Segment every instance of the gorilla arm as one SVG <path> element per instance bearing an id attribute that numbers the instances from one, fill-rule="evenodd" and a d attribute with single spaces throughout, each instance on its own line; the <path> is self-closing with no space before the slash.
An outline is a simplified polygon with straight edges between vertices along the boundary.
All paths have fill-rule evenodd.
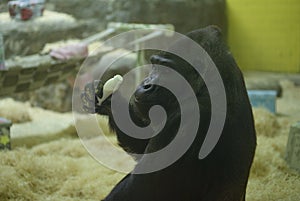
<path id="1" fill-rule="evenodd" d="M 91 113 L 96 113 L 102 115 L 108 116 L 110 129 L 116 133 L 118 140 L 120 146 L 128 153 L 143 154 L 148 142 L 148 140 L 139 139 L 133 138 L 122 132 L 116 124 L 113 117 L 111 109 L 111 98 L 113 93 L 118 90 L 121 84 L 123 79 L 120 75 L 116 75 L 105 83 L 99 81 L 95 81 L 90 83 L 86 85 L 84 91 L 81 96 L 83 104 L 83 108 L 86 112 Z M 129 104 L 129 109 L 133 120 L 137 125 L 142 126 L 145 124 L 136 114 L 139 112 L 134 111 L 133 107 Z M 125 101 L 124 99 L 119 101 Z M 114 108 L 117 110 L 119 108 Z"/>

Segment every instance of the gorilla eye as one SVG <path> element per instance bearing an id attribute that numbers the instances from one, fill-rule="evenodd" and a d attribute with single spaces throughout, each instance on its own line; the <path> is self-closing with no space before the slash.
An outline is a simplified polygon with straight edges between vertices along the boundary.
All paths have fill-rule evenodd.
<path id="1" fill-rule="evenodd" d="M 159 67 L 157 65 L 153 64 L 152 67 L 152 71 L 157 72 L 158 72 Z"/>
<path id="2" fill-rule="evenodd" d="M 169 64 L 168 60 L 163 60 L 161 63 L 162 66 L 169 66 Z"/>
<path id="3" fill-rule="evenodd" d="M 174 65 L 174 61 L 170 59 L 164 58 L 162 60 L 161 58 L 160 64 L 164 66 L 168 66 L 169 67 Z"/>

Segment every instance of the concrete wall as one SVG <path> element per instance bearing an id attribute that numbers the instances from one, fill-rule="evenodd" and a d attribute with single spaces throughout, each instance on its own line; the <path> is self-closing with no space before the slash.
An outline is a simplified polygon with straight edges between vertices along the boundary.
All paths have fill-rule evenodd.
<path id="1" fill-rule="evenodd" d="M 149 23 L 171 23 L 175 25 L 177 31 L 184 33 L 211 24 L 215 24 L 221 27 L 226 35 L 227 25 L 225 0 L 148 0 L 84 0 L 86 1 L 78 0 L 48 0 L 47 8 L 62 12 L 68 13 L 79 19 L 97 18 L 101 22 L 115 21 L 120 22 Z"/>
<path id="2" fill-rule="evenodd" d="M 255 70 L 281 72 L 300 72 L 300 0 L 227 0 L 228 26 L 228 41 L 232 51 L 240 67 L 245 70 Z"/>
<path id="3" fill-rule="evenodd" d="M 118 22 L 141 23 L 170 23 L 175 25 L 176 31 L 184 33 L 212 24 L 218 25 L 222 29 L 225 36 L 227 32 L 227 22 L 226 15 L 225 0 L 133 0 L 63 0 L 46 0 L 46 10 L 50 10 L 63 13 L 70 14 L 75 18 L 76 28 L 68 31 L 67 26 L 65 23 L 58 23 L 55 27 L 60 26 L 62 30 L 67 30 L 66 32 L 62 32 L 54 31 L 52 26 L 45 27 L 42 31 L 37 29 L 31 29 L 27 26 L 36 22 L 17 22 L 11 21 L 7 12 L 7 4 L 8 0 L 4 0 L 0 2 L 0 11 L 7 13 L 0 13 L 0 31 L 4 36 L 6 47 L 6 59 L 15 56 L 22 56 L 36 53 L 41 50 L 44 44 L 76 37 L 80 38 L 89 36 L 103 30 L 108 22 L 114 21 Z M 23 26 L 17 27 L 8 33 L 8 29 L 14 24 L 19 24 Z M 46 14 L 41 20 L 47 18 Z"/>

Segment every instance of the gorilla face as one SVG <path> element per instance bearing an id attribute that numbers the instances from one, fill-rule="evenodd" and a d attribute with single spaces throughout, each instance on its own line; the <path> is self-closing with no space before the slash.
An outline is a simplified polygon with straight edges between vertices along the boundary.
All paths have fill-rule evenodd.
<path id="1" fill-rule="evenodd" d="M 139 111 L 141 111 L 144 117 L 146 116 L 149 109 L 154 105 L 160 105 L 168 111 L 168 108 L 174 108 L 174 104 L 176 101 L 173 96 L 168 90 L 163 87 L 159 85 L 159 83 L 168 81 L 169 82 L 173 80 L 171 70 L 174 69 L 174 60 L 158 55 L 151 56 L 152 70 L 147 78 L 140 84 L 134 94 L 134 99 L 133 103 L 134 107 L 137 107 Z"/>
<path id="2" fill-rule="evenodd" d="M 153 55 L 150 59 L 152 66 L 152 71 L 150 74 L 138 88 L 135 94 L 136 99 L 141 99 L 143 95 L 147 96 L 147 100 L 151 102 L 157 100 L 159 96 L 162 92 L 159 91 L 161 90 L 157 84 L 159 80 L 161 83 L 168 82 L 175 86 L 179 88 L 180 92 L 184 95 L 184 90 L 176 81 L 173 70 L 181 75 L 187 80 L 196 80 L 200 81 L 198 76 L 192 76 L 197 75 L 196 71 L 186 62 L 182 59 L 172 54 L 168 53 L 163 53 L 159 55 Z M 193 81 L 189 83 L 195 88 Z"/>
<path id="3" fill-rule="evenodd" d="M 188 99 L 189 98 L 184 87 L 177 83 L 173 75 L 172 70 L 175 71 L 182 76 L 187 81 L 194 91 L 201 106 L 204 110 L 209 110 L 210 106 L 209 95 L 206 85 L 200 74 L 195 70 L 193 66 L 182 58 L 169 52 L 160 52 L 159 54 L 153 55 L 150 59 L 152 66 L 152 71 L 148 77 L 143 81 L 134 94 L 134 98 L 133 105 L 137 107 L 140 112 L 141 110 L 146 117 L 147 115 L 147 109 L 155 104 L 162 105 L 166 110 L 171 109 L 175 112 L 179 112 L 174 108 L 177 103 L 172 94 L 167 90 L 162 87 L 157 85 L 158 82 L 162 83 L 166 82 L 170 83 L 174 86 L 176 86 L 182 96 Z M 227 74 L 228 80 L 225 82 L 232 83 L 236 82 L 235 80 L 240 79 L 241 75 L 236 75 L 235 63 L 231 66 L 228 65 L 224 60 L 218 61 L 224 56 L 230 58 L 230 55 L 225 55 L 229 53 L 225 44 L 221 39 L 221 34 L 219 28 L 211 26 L 204 29 L 191 32 L 186 35 L 199 44 L 205 50 L 215 63 L 220 73 Z M 180 41 L 180 40 L 169 46 L 169 50 L 178 50 L 184 46 L 184 41 Z M 194 59 L 197 64 L 203 62 L 203 58 L 199 56 Z M 204 67 L 200 70 L 205 71 Z M 242 83 L 242 80 L 237 81 Z M 190 51 L 188 49 L 183 51 Z M 192 51 L 190 55 L 193 55 Z M 224 69 L 229 68 L 231 69 Z"/>
<path id="4" fill-rule="evenodd" d="M 203 94 L 207 90 L 204 83 L 203 79 L 201 77 L 191 65 L 178 56 L 167 52 L 163 52 L 156 55 L 152 55 L 150 59 L 152 66 L 152 70 L 150 73 L 138 87 L 134 94 L 133 99 L 131 102 L 133 107 L 136 107 L 135 111 L 139 111 L 141 116 L 139 116 L 149 123 L 147 118 L 148 112 L 151 107 L 155 105 L 161 105 L 166 111 L 168 115 L 171 115 L 180 112 L 178 102 L 175 96 L 167 89 L 159 85 L 159 83 L 168 83 L 175 86 L 180 95 L 186 99 L 190 98 L 184 86 L 180 85 L 176 79 L 176 74 L 180 75 L 187 81 L 194 91 L 194 92 L 199 95 L 201 91 Z"/>

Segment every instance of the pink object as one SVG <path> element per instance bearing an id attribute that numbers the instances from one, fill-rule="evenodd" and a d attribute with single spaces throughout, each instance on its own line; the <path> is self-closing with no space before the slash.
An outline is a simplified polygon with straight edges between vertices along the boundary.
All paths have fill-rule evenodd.
<path id="1" fill-rule="evenodd" d="M 52 57 L 59 60 L 68 60 L 74 58 L 84 58 L 88 56 L 88 48 L 86 44 L 81 43 L 77 43 L 77 44 L 66 45 L 66 46 L 59 48 L 51 50 L 50 55 Z"/>

